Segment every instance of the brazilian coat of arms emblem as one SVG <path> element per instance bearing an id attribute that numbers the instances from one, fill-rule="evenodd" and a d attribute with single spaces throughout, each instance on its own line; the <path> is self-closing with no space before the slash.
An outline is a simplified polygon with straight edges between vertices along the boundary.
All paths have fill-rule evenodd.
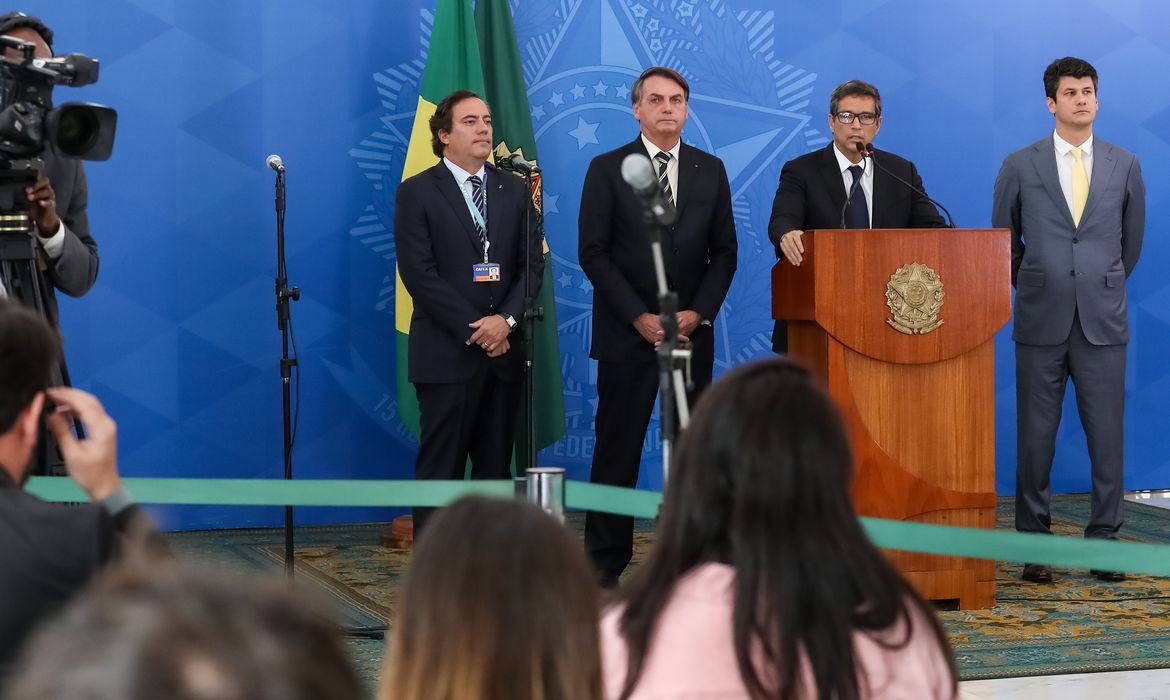
<path id="1" fill-rule="evenodd" d="M 938 316 L 945 296 L 942 282 L 937 272 L 928 266 L 914 261 L 897 269 L 891 276 L 886 286 L 886 302 L 893 316 L 885 321 L 897 331 L 910 335 L 926 334 L 936 329 L 945 322 Z"/>

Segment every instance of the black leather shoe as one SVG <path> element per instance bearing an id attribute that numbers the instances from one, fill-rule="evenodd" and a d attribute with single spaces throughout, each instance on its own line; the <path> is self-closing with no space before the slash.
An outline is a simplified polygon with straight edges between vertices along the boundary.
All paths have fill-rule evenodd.
<path id="1" fill-rule="evenodd" d="M 1029 563 L 1024 566 L 1020 579 L 1035 583 L 1049 583 L 1053 581 L 1053 574 L 1052 569 L 1049 565 Z"/>
<path id="2" fill-rule="evenodd" d="M 1116 582 L 1125 581 L 1127 577 L 1124 572 L 1091 569 L 1090 574 L 1094 576 L 1099 580 L 1109 582 Z"/>

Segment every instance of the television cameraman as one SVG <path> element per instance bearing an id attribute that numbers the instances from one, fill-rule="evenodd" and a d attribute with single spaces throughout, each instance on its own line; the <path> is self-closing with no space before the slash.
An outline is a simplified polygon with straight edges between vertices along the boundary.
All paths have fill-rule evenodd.
<path id="1" fill-rule="evenodd" d="M 25 187 L 29 216 L 34 224 L 38 258 L 37 265 L 43 279 L 42 292 L 47 320 L 55 327 L 59 325 L 55 290 L 77 298 L 92 289 L 98 273 L 99 261 L 96 242 L 90 233 L 87 211 L 88 190 L 85 172 L 81 160 L 64 156 L 54 143 L 48 143 L 39 156 L 45 165 L 35 183 Z M 52 58 L 53 32 L 40 19 L 17 12 L 0 15 L 0 33 L 36 45 L 35 57 Z M 15 48 L 5 48 L 5 57 L 19 59 L 21 55 Z M 0 297 L 8 296 L 12 291 L 4 287 L 8 280 L 0 280 Z"/>

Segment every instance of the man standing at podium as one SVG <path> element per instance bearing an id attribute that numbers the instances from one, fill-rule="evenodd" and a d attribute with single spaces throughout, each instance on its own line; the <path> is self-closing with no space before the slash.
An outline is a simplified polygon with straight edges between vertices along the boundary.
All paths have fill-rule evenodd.
<path id="1" fill-rule="evenodd" d="M 871 143 L 882 126 L 882 109 L 880 93 L 874 85 L 858 80 L 852 80 L 835 87 L 830 99 L 828 122 L 834 141 L 826 147 L 787 162 L 783 167 L 767 230 L 779 256 L 799 266 L 803 260 L 803 235 L 806 230 L 849 228 L 935 228 L 944 226 L 944 221 L 925 194 L 922 181 L 913 163 L 890 153 L 878 150 L 875 156 L 886 170 L 874 168 L 874 158 L 864 158 L 857 148 Z M 777 322 L 773 335 L 773 350 L 782 353 L 787 351 L 786 323 Z M 897 178 L 913 185 L 909 187 Z"/>
<path id="2" fill-rule="evenodd" d="M 1016 287 L 1013 336 L 1016 346 L 1017 432 L 1018 440 L 1016 530 L 1050 534 L 1049 481 L 1067 379 L 1073 379 L 1080 416 L 1086 434 L 1092 474 L 1091 516 L 1084 537 L 1116 540 L 1123 521 L 1123 426 L 1126 350 L 1128 338 L 1126 280 L 1139 259 L 1145 220 L 1145 192 L 1138 159 L 1131 153 L 1094 137 L 1092 127 L 1098 108 L 1096 70 L 1082 59 L 1068 57 L 1055 60 L 1043 73 L 1048 108 L 1055 118 L 1055 133 L 1006 157 L 996 181 L 992 219 L 993 226 L 1012 230 L 1012 283 Z M 1021 578 L 1037 583 L 1053 580 L 1049 565 L 1026 564 Z M 1124 580 L 1123 572 L 1092 571 L 1104 581 Z"/>

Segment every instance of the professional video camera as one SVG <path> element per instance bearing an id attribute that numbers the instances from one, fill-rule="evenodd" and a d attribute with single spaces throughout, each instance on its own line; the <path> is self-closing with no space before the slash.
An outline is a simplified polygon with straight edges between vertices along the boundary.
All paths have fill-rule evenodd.
<path id="1" fill-rule="evenodd" d="M 0 50 L 11 48 L 21 52 L 20 58 L 0 56 L 0 215 L 27 210 L 27 204 L 23 192 L 25 186 L 35 181 L 44 164 L 38 157 L 50 145 L 64 156 L 86 160 L 107 160 L 112 152 L 117 114 L 112 108 L 90 103 L 66 103 L 54 109 L 52 101 L 52 90 L 55 85 L 78 87 L 97 82 L 99 62 L 80 53 L 48 58 L 35 57 L 36 45 L 11 36 L 0 36 Z M 0 232 L 13 230 L 5 224 Z"/>

